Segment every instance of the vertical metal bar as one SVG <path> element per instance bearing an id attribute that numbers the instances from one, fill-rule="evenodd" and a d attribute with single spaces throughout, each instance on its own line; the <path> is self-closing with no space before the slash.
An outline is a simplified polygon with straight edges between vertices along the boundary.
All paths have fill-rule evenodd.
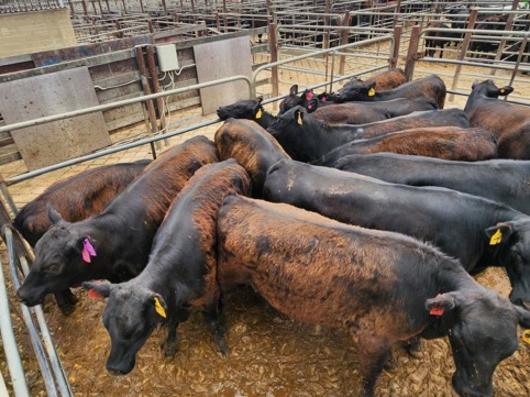
<path id="1" fill-rule="evenodd" d="M 409 44 L 406 61 L 405 68 L 405 74 L 409 82 L 412 79 L 416 60 L 419 42 L 420 34 L 420 28 L 419 24 L 412 27 L 412 29 Z"/>
<path id="2" fill-rule="evenodd" d="M 155 58 L 155 51 L 153 46 L 147 46 L 147 64 L 149 72 L 151 79 L 152 88 L 154 93 L 160 92 L 160 86 L 158 78 L 158 72 L 156 67 Z M 166 123 L 164 98 L 157 98 L 156 101 L 158 113 L 161 123 L 161 127 L 164 132 L 167 126 Z M 164 140 L 165 145 L 169 145 L 169 140 Z"/>
<path id="3" fill-rule="evenodd" d="M 140 75 L 141 82 L 144 93 L 148 95 L 151 94 L 150 86 L 147 80 L 146 73 L 146 69 L 143 51 L 141 47 L 136 47 L 135 49 L 137 62 Z M 156 135 L 158 129 L 157 124 L 153 101 L 149 99 L 146 103 L 149 120 L 152 134 Z M 155 147 L 151 142 L 151 147 L 153 158 L 156 158 L 156 151 Z M 157 149 L 161 145 L 157 142 Z"/>
<path id="4" fill-rule="evenodd" d="M 14 393 L 16 397 L 28 397 L 30 396 L 24 373 L 13 330 L 10 313 L 8 297 L 2 265 L 0 261 L 0 331 L 9 371 L 12 382 Z"/>
<path id="5" fill-rule="evenodd" d="M 400 42 L 402 31 L 403 26 L 400 24 L 396 25 L 395 24 L 393 35 L 393 45 L 391 58 L 389 60 L 389 68 L 393 68 L 397 67 L 399 56 L 400 46 Z"/>
<path id="6" fill-rule="evenodd" d="M 126 5 L 125 0 L 121 0 L 122 2 L 124 13 L 125 14 L 127 14 L 128 13 Z"/>
<path id="7" fill-rule="evenodd" d="M 401 0 L 397 0 L 396 5 L 394 10 L 393 25 L 395 28 L 398 22 L 401 5 Z"/>
<path id="8" fill-rule="evenodd" d="M 521 45 L 519 49 L 517 60 L 510 79 L 509 86 L 513 85 L 514 80 L 519 68 L 521 60 L 527 44 L 528 42 L 528 35 L 525 35 L 522 41 Z M 507 96 L 505 96 L 504 98 L 505 102 L 507 100 Z"/>
<path id="9" fill-rule="evenodd" d="M 322 45 L 323 49 L 328 49 L 330 44 L 330 30 L 328 29 L 324 31 L 324 32 Z M 328 78 L 329 58 L 329 53 L 325 53 L 325 80 L 329 79 Z M 327 14 L 331 13 L 331 0 L 326 0 L 325 5 L 325 9 Z M 330 25 L 330 20 L 329 16 L 324 17 L 324 23 L 327 27 L 328 26 Z"/>
<path id="10" fill-rule="evenodd" d="M 463 41 L 461 50 L 457 58 L 460 61 L 464 60 L 467 51 L 470 43 L 472 34 L 471 30 L 473 29 L 476 22 L 477 16 L 477 9 L 472 9 L 470 12 L 467 27 L 470 31 L 465 33 Z M 462 66 L 461 64 L 457 64 L 455 70 L 453 80 L 451 87 L 452 90 L 455 90 L 458 84 L 458 81 Z M 449 102 L 454 100 L 454 94 L 450 94 L 448 98 Z"/>
<path id="11" fill-rule="evenodd" d="M 165 13 L 167 14 L 167 11 L 166 0 L 162 0 L 162 5 Z"/>
<path id="12" fill-rule="evenodd" d="M 269 24 L 268 34 L 269 36 L 269 48 L 271 56 L 271 62 L 278 62 L 278 49 L 277 30 L 277 26 L 274 22 Z M 279 95 L 279 75 L 277 66 L 273 66 L 271 70 L 272 94 L 273 98 Z M 273 107 L 275 111 L 277 108 L 277 102 L 274 102 Z"/>
<path id="13" fill-rule="evenodd" d="M 145 12 L 144 7 L 143 0 L 139 0 L 141 13 L 144 13 Z"/>
<path id="14" fill-rule="evenodd" d="M 330 85 L 329 92 L 333 92 L 333 86 L 334 74 L 335 56 L 335 51 L 332 51 L 331 54 L 331 64 L 330 81 Z"/>
<path id="15" fill-rule="evenodd" d="M 503 50 L 507 40 L 504 37 L 500 42 L 495 58 L 494 63 L 501 59 Z M 504 31 L 511 31 L 513 27 L 514 20 L 516 15 L 515 13 L 508 14 L 508 16 Z M 512 4 L 511 11 L 516 11 L 518 7 L 520 0 L 513 0 Z M 494 76 L 496 73 L 496 69 L 493 68 L 490 72 L 490 75 Z M 505 101 L 508 98 L 505 96 Z"/>
<path id="16" fill-rule="evenodd" d="M 344 45 L 348 43 L 349 31 L 350 30 L 344 29 L 343 29 L 341 33 L 341 45 Z M 345 64 L 345 60 L 346 56 L 341 54 L 339 62 L 339 75 L 343 75 L 344 74 Z M 349 26 L 351 19 L 349 12 L 347 12 L 343 17 L 341 25 L 345 27 Z"/>

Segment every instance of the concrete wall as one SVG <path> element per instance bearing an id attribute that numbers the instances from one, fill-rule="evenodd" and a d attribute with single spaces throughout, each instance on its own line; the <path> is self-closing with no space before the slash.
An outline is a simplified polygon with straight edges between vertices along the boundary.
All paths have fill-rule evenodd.
<path id="1" fill-rule="evenodd" d="M 0 15 L 0 58 L 60 48 L 68 46 L 72 46 L 76 44 L 75 34 L 70 20 L 68 8 L 67 9 L 57 10 L 4 14 Z"/>

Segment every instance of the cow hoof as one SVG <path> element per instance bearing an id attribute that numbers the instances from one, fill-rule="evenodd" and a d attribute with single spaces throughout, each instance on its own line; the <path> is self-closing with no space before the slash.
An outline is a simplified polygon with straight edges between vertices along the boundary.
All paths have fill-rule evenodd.
<path id="1" fill-rule="evenodd" d="M 404 347 L 407 353 L 412 357 L 417 357 L 418 353 L 421 351 L 421 340 L 418 338 L 413 338 L 405 343 Z"/>
<path id="2" fill-rule="evenodd" d="M 59 304 L 59 309 L 63 315 L 67 316 L 71 315 L 74 311 L 76 306 L 75 303 L 64 303 L 60 305 Z"/>
<path id="3" fill-rule="evenodd" d="M 177 346 L 176 342 L 171 342 L 173 343 L 164 343 L 163 346 L 164 356 L 167 358 L 173 358 L 176 354 L 177 350 Z"/>
<path id="4" fill-rule="evenodd" d="M 217 340 L 216 341 L 216 345 L 218 350 L 222 355 L 226 357 L 228 354 L 228 346 L 224 338 L 222 338 Z"/>

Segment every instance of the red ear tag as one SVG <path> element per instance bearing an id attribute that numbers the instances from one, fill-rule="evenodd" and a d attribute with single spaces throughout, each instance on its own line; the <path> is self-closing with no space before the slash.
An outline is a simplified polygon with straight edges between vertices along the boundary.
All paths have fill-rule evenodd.
<path id="1" fill-rule="evenodd" d="M 433 316 L 442 316 L 444 313 L 444 309 L 439 307 L 434 307 L 430 310 L 429 314 Z"/>
<path id="2" fill-rule="evenodd" d="M 101 300 L 103 299 L 102 295 L 98 293 L 95 289 L 92 288 L 88 290 L 88 294 L 87 294 L 90 299 L 97 300 Z"/>

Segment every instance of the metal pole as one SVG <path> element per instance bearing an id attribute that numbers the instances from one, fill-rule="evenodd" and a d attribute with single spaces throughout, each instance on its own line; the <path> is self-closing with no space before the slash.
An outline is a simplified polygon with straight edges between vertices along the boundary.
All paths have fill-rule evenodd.
<path id="1" fill-rule="evenodd" d="M 269 46 L 271 57 L 271 62 L 278 62 L 278 49 L 277 30 L 277 26 L 274 22 L 269 24 Z M 272 93 L 273 96 L 277 96 L 279 93 L 279 79 L 278 66 L 273 66 L 271 71 Z M 277 110 L 277 104 L 276 101 L 273 105 L 274 110 Z"/>
<path id="2" fill-rule="evenodd" d="M 10 313 L 8 297 L 3 270 L 3 267 L 0 261 L 0 332 L 10 375 L 12 382 L 14 393 L 16 397 L 28 397 L 30 396 L 21 362 L 20 355 L 18 351 L 13 329 Z"/>
<path id="3" fill-rule="evenodd" d="M 520 62 L 521 62 L 524 51 L 528 42 L 528 35 L 526 35 L 523 40 L 520 47 L 518 54 L 517 60 L 513 71 L 510 79 L 509 86 L 511 86 L 512 85 L 519 68 Z M 507 96 L 505 96 L 504 98 L 505 102 L 507 100 Z"/>
<path id="4" fill-rule="evenodd" d="M 465 33 L 464 37 L 461 50 L 457 58 L 458 61 L 462 61 L 465 59 L 465 55 L 469 47 L 471 39 L 472 33 L 471 31 L 474 27 L 477 17 L 477 9 L 473 9 L 470 11 L 467 28 L 470 30 Z M 451 86 L 451 90 L 455 90 L 458 84 L 458 81 L 462 66 L 461 64 L 458 64 L 455 69 L 453 81 Z M 448 100 L 450 101 L 454 101 L 454 94 L 450 94 Z"/>
<path id="5" fill-rule="evenodd" d="M 143 89 L 143 92 L 148 95 L 152 93 L 146 76 L 146 69 L 142 47 L 136 47 L 135 50 L 137 63 L 140 75 L 141 84 Z M 152 100 L 148 100 L 146 103 L 151 129 L 151 133 L 156 136 L 158 129 L 156 117 L 154 108 L 154 104 Z M 152 155 L 156 160 L 156 151 L 155 146 L 151 144 Z M 161 144 L 157 143 L 157 148 L 160 149 L 160 145 Z"/>
<path id="6" fill-rule="evenodd" d="M 403 26 L 400 24 L 394 26 L 393 42 L 392 55 L 390 59 L 389 60 L 389 68 L 393 68 L 397 67 L 399 56 L 400 46 L 400 42 Z"/>
<path id="7" fill-rule="evenodd" d="M 513 23 L 516 15 L 515 13 L 510 13 L 508 16 L 504 31 L 511 31 L 513 27 Z M 504 47 L 506 43 L 506 39 L 503 38 L 500 42 L 499 45 L 494 62 L 499 61 L 502 56 L 502 54 Z M 520 0 L 513 0 L 512 5 L 511 11 L 516 11 L 518 7 L 519 3 Z M 496 74 L 496 69 L 492 69 L 490 73 L 492 76 Z M 504 100 L 507 100 L 507 97 L 505 96 Z"/>
<path id="8" fill-rule="evenodd" d="M 420 34 L 420 28 L 419 24 L 412 27 L 412 28 L 407 55 L 405 67 L 405 74 L 407 78 L 407 82 L 411 80 L 414 72 L 414 68 L 417 56 Z"/>
<path id="9" fill-rule="evenodd" d="M 149 72 L 151 79 L 152 88 L 154 93 L 160 93 L 160 86 L 158 78 L 158 73 L 155 62 L 155 51 L 153 46 L 147 46 L 147 64 Z M 158 113 L 161 123 L 161 128 L 165 131 L 167 127 L 165 115 L 165 106 L 163 98 L 157 98 L 156 101 Z M 166 139 L 164 144 L 168 145 L 169 143 Z"/>
<path id="10" fill-rule="evenodd" d="M 345 62 L 345 55 L 341 55 L 340 57 L 339 64 L 339 75 L 343 75 L 344 74 Z M 351 19 L 350 13 L 346 12 L 342 20 L 342 25 L 347 27 L 350 23 Z M 345 29 L 342 31 L 341 44 L 344 45 L 348 43 L 348 30 Z"/>

